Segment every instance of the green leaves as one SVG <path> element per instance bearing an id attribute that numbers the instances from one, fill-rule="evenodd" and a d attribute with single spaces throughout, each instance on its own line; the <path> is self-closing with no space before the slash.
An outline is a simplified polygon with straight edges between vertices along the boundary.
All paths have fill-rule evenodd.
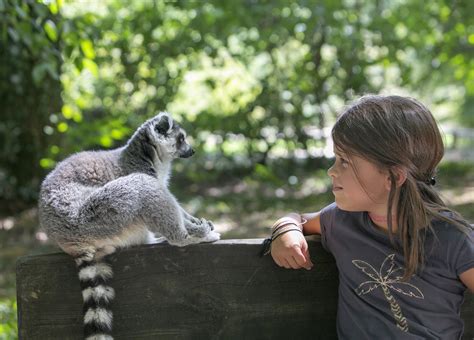
<path id="1" fill-rule="evenodd" d="M 8 202 L 3 206 L 20 207 L 36 198 L 39 179 L 43 176 L 44 159 L 48 158 L 47 152 L 48 144 L 53 136 L 54 130 L 48 121 L 51 114 L 60 107 L 60 98 L 59 75 L 61 62 L 60 43 L 61 22 L 49 9 L 44 2 L 24 0 L 0 0 L 0 43 L 4 48 L 0 48 L 0 57 L 2 61 L 0 68 L 0 93 L 2 93 L 2 118 L 0 122 L 0 130 L 7 132 L 0 137 L 0 195 Z"/>
<path id="2" fill-rule="evenodd" d="M 15 298 L 5 299 L 5 298 L 0 300 L 0 339 L 17 339 L 17 332 L 18 334 L 17 325 L 17 304 Z"/>
<path id="3" fill-rule="evenodd" d="M 55 23 L 51 20 L 47 20 L 43 26 L 46 33 L 49 38 L 50 39 L 54 42 L 56 42 L 58 39 L 58 34 L 57 29 Z"/>
<path id="4" fill-rule="evenodd" d="M 205 111 L 217 117 L 223 117 L 236 114 L 247 107 L 250 103 L 254 102 L 258 95 L 262 90 L 259 82 L 254 75 L 250 73 L 246 66 L 231 56 L 225 48 L 218 50 L 218 55 L 213 59 L 203 53 L 199 55 L 196 61 L 199 66 L 196 66 L 194 70 L 182 71 L 184 74 L 175 98 L 168 106 L 171 112 L 184 116 L 188 121 L 195 121 L 197 116 Z"/>
<path id="5" fill-rule="evenodd" d="M 84 58 L 82 61 L 83 65 L 83 67 L 87 70 L 91 72 L 94 77 L 98 77 L 99 75 L 99 69 L 96 63 L 92 60 Z"/>
<path id="6" fill-rule="evenodd" d="M 95 53 L 93 45 L 91 41 L 89 40 L 81 40 L 80 43 L 80 45 L 85 57 L 89 59 L 94 59 L 95 57 Z"/>
<path id="7" fill-rule="evenodd" d="M 67 105 L 78 108 L 85 119 L 81 125 L 72 125 L 65 136 L 89 136 L 93 144 L 111 148 L 128 136 L 116 133 L 112 138 L 108 117 L 117 118 L 129 127 L 137 126 L 141 121 L 166 108 L 181 122 L 191 122 L 195 131 L 206 131 L 222 143 L 211 148 L 214 155 L 222 154 L 230 159 L 257 159 L 280 156 L 282 148 L 297 152 L 310 148 L 316 155 L 324 145 L 324 137 L 314 143 L 304 132 L 305 125 L 323 127 L 331 124 L 337 113 L 350 98 L 366 92 L 378 92 L 387 87 L 403 87 L 422 97 L 422 89 L 433 84 L 431 79 L 432 63 L 445 78 L 436 77 L 436 86 L 466 78 L 463 71 L 468 59 L 456 59 L 442 43 L 448 32 L 453 38 L 469 31 L 467 23 L 452 26 L 451 17 L 459 14 L 459 10 L 448 6 L 441 0 L 430 3 L 427 9 L 415 0 L 410 0 L 403 4 L 367 4 L 327 1 L 319 2 L 317 6 L 308 6 L 304 3 L 279 1 L 255 4 L 250 11 L 240 2 L 176 3 L 162 1 L 133 3 L 125 8 L 119 0 L 91 9 L 65 4 L 71 29 L 65 37 L 71 52 L 66 60 L 63 97 Z M 88 116 L 108 127 L 93 134 Z M 204 148 L 209 145 L 207 137 L 199 135 L 195 142 Z M 264 116 L 255 118 L 256 107 L 263 108 Z M 92 114 L 98 107 L 103 115 Z M 443 55 L 452 62 L 440 61 Z M 452 67 L 457 69 L 453 72 L 443 71 Z M 266 131 L 277 131 L 269 137 Z M 433 58 L 440 59 L 437 65 Z"/>
<path id="8" fill-rule="evenodd" d="M 1 37 L 8 48 L 0 51 L 8 62 L 0 67 L 2 80 L 0 92 L 13 95 L 8 111 L 13 112 L 29 98 L 30 102 L 23 110 L 38 117 L 37 130 L 31 134 L 45 139 L 33 145 L 53 144 L 57 148 L 41 147 L 41 166 L 49 167 L 68 154 L 84 149 L 117 147 L 122 144 L 139 124 L 159 111 L 167 110 L 188 129 L 198 153 L 190 167 L 226 169 L 235 166 L 244 166 L 255 172 L 257 177 L 268 179 L 269 164 L 276 158 L 297 156 L 304 159 L 326 154 L 324 134 L 309 135 L 306 131 L 320 131 L 329 126 L 347 101 L 365 92 L 398 91 L 401 87 L 407 93 L 429 103 L 451 102 L 447 115 L 472 126 L 472 99 L 474 95 L 474 60 L 471 56 L 474 43 L 473 1 L 459 0 L 454 6 L 446 0 L 389 2 L 370 2 L 331 0 L 312 2 L 290 2 L 283 0 L 257 2 L 250 7 L 239 1 L 192 2 L 140 1 L 124 2 L 120 0 L 92 2 L 87 7 L 78 2 L 10 0 L 0 0 L 0 18 L 3 24 Z M 11 118 L 7 126 L 21 126 L 23 118 Z M 2 159 L 15 159 L 17 153 L 9 152 Z"/>

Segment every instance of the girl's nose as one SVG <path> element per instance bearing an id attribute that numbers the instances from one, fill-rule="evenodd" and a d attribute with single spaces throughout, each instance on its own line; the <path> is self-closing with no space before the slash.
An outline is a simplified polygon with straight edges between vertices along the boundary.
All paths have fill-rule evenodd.
<path id="1" fill-rule="evenodd" d="M 332 177 L 336 177 L 336 173 L 334 169 L 334 165 L 332 165 L 327 171 L 328 176 L 332 178 Z"/>

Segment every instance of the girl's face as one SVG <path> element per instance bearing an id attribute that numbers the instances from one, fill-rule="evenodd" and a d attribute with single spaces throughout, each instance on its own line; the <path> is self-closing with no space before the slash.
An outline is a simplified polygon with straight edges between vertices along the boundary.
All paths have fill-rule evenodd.
<path id="1" fill-rule="evenodd" d="M 328 170 L 328 174 L 332 180 L 336 204 L 340 209 L 348 211 L 367 211 L 374 214 L 381 215 L 386 215 L 388 198 L 390 190 L 390 179 L 388 171 L 382 171 L 374 164 L 363 158 L 356 156 L 349 157 L 343 152 L 335 149 L 335 163 Z"/>

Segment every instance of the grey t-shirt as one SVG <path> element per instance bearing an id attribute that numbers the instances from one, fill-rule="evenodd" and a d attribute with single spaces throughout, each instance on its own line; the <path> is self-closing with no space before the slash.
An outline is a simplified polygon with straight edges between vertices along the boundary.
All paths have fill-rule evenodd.
<path id="1" fill-rule="evenodd" d="M 334 203 L 321 210 L 321 235 L 323 247 L 334 255 L 339 272 L 339 294 L 337 324 L 338 339 L 460 339 L 464 325 L 460 315 L 460 307 L 464 299 L 465 285 L 459 280 L 459 274 L 474 267 L 474 244 L 471 238 L 445 222 L 433 222 L 435 238 L 432 233 L 427 236 L 425 244 L 426 261 L 423 270 L 412 276 L 408 282 L 402 282 L 404 263 L 402 250 L 391 245 L 388 235 L 376 227 L 365 212 L 349 212 L 341 210 Z"/>

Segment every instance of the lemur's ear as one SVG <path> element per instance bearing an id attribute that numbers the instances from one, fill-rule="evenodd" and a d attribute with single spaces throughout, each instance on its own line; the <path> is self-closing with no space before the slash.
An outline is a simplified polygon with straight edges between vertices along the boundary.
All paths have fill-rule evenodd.
<path id="1" fill-rule="evenodd" d="M 164 114 L 156 124 L 155 126 L 155 130 L 160 134 L 162 135 L 166 135 L 168 132 L 170 128 L 170 120 L 169 116 L 165 115 Z"/>

